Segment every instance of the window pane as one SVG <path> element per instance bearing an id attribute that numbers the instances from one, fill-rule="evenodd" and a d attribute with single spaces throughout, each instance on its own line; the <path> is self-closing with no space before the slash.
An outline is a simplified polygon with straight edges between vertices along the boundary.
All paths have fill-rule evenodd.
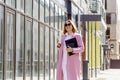
<path id="1" fill-rule="evenodd" d="M 55 29 L 58 29 L 58 8 L 56 4 L 55 7 Z"/>
<path id="2" fill-rule="evenodd" d="M 15 8 L 15 1 L 17 0 L 6 0 L 6 4 L 14 8 Z"/>
<path id="3" fill-rule="evenodd" d="M 61 30 L 61 25 L 62 27 L 61 21 L 62 23 L 61 18 L 62 18 L 61 15 L 62 17 L 61 13 L 61 9 L 59 7 L 59 30 Z"/>
<path id="4" fill-rule="evenodd" d="M 32 16 L 32 0 L 25 0 L 25 11 L 27 15 Z"/>
<path id="5" fill-rule="evenodd" d="M 0 1 L 4 2 L 4 0 L 0 0 Z"/>
<path id="6" fill-rule="evenodd" d="M 25 36 L 26 40 L 25 43 L 26 49 L 25 47 L 25 52 L 26 56 L 25 54 L 26 58 L 26 63 L 25 61 L 26 67 L 26 80 L 30 80 L 31 76 L 31 33 L 32 23 L 30 21 L 26 20 L 25 31 Z"/>
<path id="7" fill-rule="evenodd" d="M 24 64 L 24 16 L 23 16 L 19 14 L 17 14 L 17 18 L 16 27 L 16 80 L 20 80 L 18 79 L 23 80 Z"/>
<path id="8" fill-rule="evenodd" d="M 0 4 L 0 66 L 1 64 L 0 69 L 0 80 L 3 80 L 3 47 L 4 43 L 3 45 L 4 41 L 3 43 L 4 39 L 4 9 Z"/>
<path id="9" fill-rule="evenodd" d="M 45 29 L 45 80 L 49 80 L 49 28 L 47 26 Z"/>
<path id="10" fill-rule="evenodd" d="M 40 24 L 40 79 L 43 80 L 44 80 L 44 25 Z"/>
<path id="11" fill-rule="evenodd" d="M 33 80 L 38 80 L 38 22 L 35 22 L 34 20 L 33 25 Z"/>
<path id="12" fill-rule="evenodd" d="M 33 0 L 33 17 L 37 19 L 38 19 L 38 6 L 39 0 Z"/>
<path id="13" fill-rule="evenodd" d="M 14 74 L 13 76 L 14 72 L 14 46 L 13 48 L 14 44 L 14 35 L 15 21 L 15 16 L 13 14 L 9 13 L 7 13 L 7 43 L 6 41 L 7 45 L 7 49 L 6 62 L 7 60 L 6 65 L 6 76 L 7 80 L 12 79 L 13 79 L 13 78 Z"/>
<path id="14" fill-rule="evenodd" d="M 17 9 L 21 11 L 22 12 L 24 12 L 24 0 L 17 0 Z"/>
<path id="15" fill-rule="evenodd" d="M 44 0 L 40 0 L 40 21 L 43 22 L 44 22 Z"/>
<path id="16" fill-rule="evenodd" d="M 65 14 L 63 10 L 62 12 L 62 29 L 63 31 L 65 20 Z"/>
<path id="17" fill-rule="evenodd" d="M 50 32 L 50 80 L 54 80 L 54 76 L 55 76 L 53 72 L 54 66 L 53 61 L 54 63 L 54 59 L 53 55 L 54 51 L 53 53 L 54 45 L 54 40 L 53 42 L 54 38 L 53 36 L 54 34 L 52 29 Z"/>
<path id="18" fill-rule="evenodd" d="M 49 24 L 49 0 L 45 0 L 45 23 Z"/>
<path id="19" fill-rule="evenodd" d="M 50 3 L 50 24 L 53 28 L 54 26 L 54 16 L 55 18 L 54 13 L 54 4 L 51 0 Z"/>
<path id="20" fill-rule="evenodd" d="M 58 50 L 56 46 L 57 45 L 58 32 L 57 31 L 55 31 L 55 42 L 54 43 L 55 43 L 55 54 L 54 54 L 55 59 L 54 59 L 54 66 L 55 66 L 55 68 L 57 67 L 56 65 L 57 65 L 57 60 L 58 60 Z M 56 69 L 55 69 L 55 72 L 56 72 Z M 56 77 L 56 76 L 55 76 Z M 56 78 L 55 78 L 56 79 Z"/>

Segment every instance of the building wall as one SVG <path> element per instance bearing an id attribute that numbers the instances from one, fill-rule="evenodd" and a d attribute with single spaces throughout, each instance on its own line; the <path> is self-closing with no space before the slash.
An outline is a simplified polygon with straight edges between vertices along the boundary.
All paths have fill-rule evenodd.
<path id="1" fill-rule="evenodd" d="M 60 41 L 61 32 L 63 29 L 65 20 L 68 19 L 68 7 L 67 1 L 61 0 L 11 0 L 0 0 L 0 66 L 0 80 L 5 80 L 9 79 L 14 80 L 55 80 L 56 76 L 56 66 L 58 58 L 58 51 L 56 46 L 57 44 L 57 37 Z M 80 15 L 84 12 L 85 8 L 83 7 L 81 9 L 81 1 L 77 0 L 78 3 L 77 3 L 73 1 L 71 2 L 72 6 L 70 9 L 72 9 L 71 12 L 71 18 L 75 23 L 78 28 L 79 32 L 81 32 L 81 34 L 85 34 L 83 28 L 81 28 L 80 23 Z M 87 3 L 84 4 L 87 5 Z M 82 68 L 81 71 L 82 73 Z"/>
<path id="2" fill-rule="evenodd" d="M 57 61 L 58 57 L 58 53 L 56 45 L 57 45 L 57 40 L 58 36 L 61 36 L 61 30 L 63 29 L 64 23 L 67 18 L 67 14 L 66 7 L 62 6 L 62 7 L 51 0 L 4 0 L 7 1 L 1 0 L 0 1 L 0 80 L 48 80 L 55 80 L 56 68 Z"/>
<path id="3" fill-rule="evenodd" d="M 117 9 L 116 6 L 117 8 L 116 1 L 117 0 L 115 0 L 111 2 L 111 0 L 107 0 L 107 12 L 111 12 L 109 13 L 114 12 L 118 11 L 117 10 Z"/>
<path id="4" fill-rule="evenodd" d="M 107 11 L 106 11 L 108 16 L 108 13 L 110 15 L 110 19 L 107 19 L 107 22 L 109 21 L 110 23 L 109 24 L 107 23 L 107 25 L 110 29 L 110 44 L 114 44 L 114 47 L 111 52 L 111 59 L 117 59 L 120 57 L 116 55 L 120 54 L 119 53 L 119 40 L 118 42 L 119 38 L 118 36 L 119 32 L 118 19 L 117 18 L 118 14 L 118 10 L 116 9 L 118 9 L 117 0 L 115 0 L 112 2 L 109 0 L 107 0 Z"/>

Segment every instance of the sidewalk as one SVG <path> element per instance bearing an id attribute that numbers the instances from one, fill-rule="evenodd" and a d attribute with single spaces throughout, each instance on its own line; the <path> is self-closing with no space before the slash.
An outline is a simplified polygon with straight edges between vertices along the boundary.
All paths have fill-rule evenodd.
<path id="1" fill-rule="evenodd" d="M 100 71 L 100 73 L 98 75 L 97 79 L 94 80 L 120 80 L 120 69 L 107 69 L 109 70 Z"/>

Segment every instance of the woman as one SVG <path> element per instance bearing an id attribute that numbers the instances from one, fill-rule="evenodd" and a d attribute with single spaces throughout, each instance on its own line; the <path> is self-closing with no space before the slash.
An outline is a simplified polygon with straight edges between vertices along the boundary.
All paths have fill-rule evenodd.
<path id="1" fill-rule="evenodd" d="M 58 43 L 57 47 L 59 48 L 59 57 L 57 67 L 57 73 L 56 80 L 80 80 L 80 52 L 81 54 L 84 50 L 84 47 L 82 39 L 80 35 L 81 34 L 76 33 L 77 31 L 77 30 L 72 21 L 71 20 L 67 20 L 64 25 L 64 28 L 62 38 L 61 43 Z M 66 47 L 65 41 L 69 39 L 70 39 L 72 38 L 76 38 L 78 47 L 76 48 Z M 69 56 L 68 53 L 70 52 L 74 53 L 73 55 Z"/>

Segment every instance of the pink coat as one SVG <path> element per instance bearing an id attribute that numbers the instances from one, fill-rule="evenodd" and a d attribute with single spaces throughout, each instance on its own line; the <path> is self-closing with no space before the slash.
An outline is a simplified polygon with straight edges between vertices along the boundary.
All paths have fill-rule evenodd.
<path id="1" fill-rule="evenodd" d="M 71 56 L 67 55 L 67 67 L 66 65 L 67 73 L 67 79 L 70 80 L 80 80 L 80 53 L 81 53 L 84 51 L 84 47 L 82 39 L 80 35 L 81 34 L 75 33 L 71 36 L 73 37 L 77 37 L 76 38 L 78 44 L 78 48 L 73 48 L 73 53 L 77 53 Z M 62 36 L 61 47 L 59 49 L 59 57 L 57 67 L 56 80 L 63 80 L 62 64 L 63 52 L 64 43 L 66 35 L 64 35 Z"/>

